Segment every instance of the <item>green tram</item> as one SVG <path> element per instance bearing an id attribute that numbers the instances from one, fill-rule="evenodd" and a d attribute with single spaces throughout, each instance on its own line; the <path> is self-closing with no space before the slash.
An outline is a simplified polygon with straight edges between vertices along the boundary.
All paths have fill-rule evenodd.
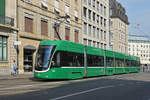
<path id="1" fill-rule="evenodd" d="M 137 57 L 120 53 L 102 49 L 89 46 L 84 46 L 84 45 L 71 42 L 62 40 L 59 40 L 55 41 L 41 41 L 39 47 L 36 57 L 36 61 L 35 68 L 34 77 L 36 78 L 49 79 L 77 79 L 87 77 L 99 76 L 106 75 L 123 74 L 127 74 L 135 72 L 140 72 L 140 59 Z"/>

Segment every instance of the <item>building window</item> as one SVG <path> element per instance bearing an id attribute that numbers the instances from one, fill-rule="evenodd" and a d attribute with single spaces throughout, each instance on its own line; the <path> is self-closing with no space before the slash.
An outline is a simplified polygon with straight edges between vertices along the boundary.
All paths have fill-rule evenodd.
<path id="1" fill-rule="evenodd" d="M 100 36 L 99 35 L 99 28 L 97 28 L 97 38 L 98 40 Z"/>
<path id="2" fill-rule="evenodd" d="M 93 41 L 89 40 L 88 41 L 88 46 L 91 46 L 91 42 Z"/>
<path id="3" fill-rule="evenodd" d="M 95 9 L 95 4 L 96 0 L 93 0 L 93 6 Z"/>
<path id="4" fill-rule="evenodd" d="M 25 26 L 24 24 L 25 28 L 25 32 L 33 33 L 33 19 L 31 18 L 25 17 Z"/>
<path id="5" fill-rule="evenodd" d="M 55 0 L 54 5 L 54 9 L 55 13 L 59 14 L 60 10 L 59 12 L 59 2 L 56 0 Z"/>
<path id="6" fill-rule="evenodd" d="M 109 22 L 109 26 L 113 26 L 113 21 L 111 19 Z"/>
<path id="7" fill-rule="evenodd" d="M 103 5 L 101 4 L 100 6 L 101 6 L 100 10 L 101 8 L 101 15 L 103 11 Z"/>
<path id="8" fill-rule="evenodd" d="M 8 56 L 8 53 L 7 48 L 8 50 L 7 45 L 7 37 L 0 36 L 0 61 L 7 61 L 8 59 L 7 54 Z"/>
<path id="9" fill-rule="evenodd" d="M 88 10 L 88 19 L 91 20 L 91 10 Z"/>
<path id="10" fill-rule="evenodd" d="M 79 19 L 78 18 L 78 11 L 74 10 L 76 11 L 74 11 L 75 20 L 77 23 Z"/>
<path id="11" fill-rule="evenodd" d="M 83 14 L 86 19 L 87 13 L 87 8 L 85 7 L 83 7 Z"/>
<path id="12" fill-rule="evenodd" d="M 83 26 L 84 34 L 87 34 L 87 23 L 84 23 Z"/>
<path id="13" fill-rule="evenodd" d="M 87 39 L 85 39 L 83 41 L 85 46 L 86 44 L 87 46 Z"/>
<path id="14" fill-rule="evenodd" d="M 49 36 L 48 35 L 48 22 L 44 20 L 41 20 L 41 35 Z"/>
<path id="15" fill-rule="evenodd" d="M 104 40 L 106 40 L 106 31 L 104 31 Z"/>
<path id="16" fill-rule="evenodd" d="M 93 47 L 96 47 L 96 41 L 93 41 Z"/>
<path id="17" fill-rule="evenodd" d="M 68 15 L 69 15 L 69 6 L 65 6 L 65 14 Z"/>
<path id="18" fill-rule="evenodd" d="M 100 45 L 98 41 L 97 44 L 97 48 L 101 47 L 98 45 Z"/>
<path id="19" fill-rule="evenodd" d="M 101 40 L 103 40 L 103 30 L 101 30 Z"/>
<path id="20" fill-rule="evenodd" d="M 99 15 L 97 15 L 97 24 L 99 24 Z"/>
<path id="21" fill-rule="evenodd" d="M 101 17 L 101 25 L 103 25 L 103 17 Z"/>
<path id="22" fill-rule="evenodd" d="M 93 21 L 95 22 L 96 15 L 93 11 Z"/>
<path id="23" fill-rule="evenodd" d="M 93 37 L 95 37 L 96 29 L 93 25 Z"/>
<path id="24" fill-rule="evenodd" d="M 88 33 L 90 37 L 91 35 L 91 25 L 88 25 Z"/>
<path id="25" fill-rule="evenodd" d="M 109 38 L 110 36 L 110 40 L 113 40 L 113 32 L 110 31 Z"/>
<path id="26" fill-rule="evenodd" d="M 106 7 L 104 7 L 104 14 L 106 17 Z"/>
<path id="27" fill-rule="evenodd" d="M 30 3 L 32 1 L 28 0 L 24 0 L 24 2 Z"/>
<path id="28" fill-rule="evenodd" d="M 88 3 L 90 7 L 91 5 L 91 0 L 88 0 Z"/>
<path id="29" fill-rule="evenodd" d="M 70 39 L 70 29 L 69 28 L 65 28 L 65 40 L 69 41 Z"/>
<path id="30" fill-rule="evenodd" d="M 84 4 L 87 4 L 87 0 L 84 0 Z"/>
<path id="31" fill-rule="evenodd" d="M 41 4 L 42 8 L 47 9 L 48 9 L 47 1 L 45 0 L 41 0 Z"/>
<path id="32" fill-rule="evenodd" d="M 106 19 L 104 19 L 104 27 L 106 27 Z"/>
<path id="33" fill-rule="evenodd" d="M 101 47 L 103 50 L 103 43 L 101 43 Z"/>
<path id="34" fill-rule="evenodd" d="M 99 2 L 97 0 L 97 10 L 99 13 Z"/>
<path id="35" fill-rule="evenodd" d="M 74 31 L 75 35 L 75 42 L 78 43 L 79 43 L 79 31 L 77 30 Z"/>

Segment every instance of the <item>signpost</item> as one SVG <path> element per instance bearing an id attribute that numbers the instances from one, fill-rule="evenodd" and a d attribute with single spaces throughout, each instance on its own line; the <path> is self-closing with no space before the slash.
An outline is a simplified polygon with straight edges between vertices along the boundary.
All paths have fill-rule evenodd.
<path id="1" fill-rule="evenodd" d="M 17 45 L 21 45 L 21 41 L 14 41 L 14 45 L 17 46 Z"/>

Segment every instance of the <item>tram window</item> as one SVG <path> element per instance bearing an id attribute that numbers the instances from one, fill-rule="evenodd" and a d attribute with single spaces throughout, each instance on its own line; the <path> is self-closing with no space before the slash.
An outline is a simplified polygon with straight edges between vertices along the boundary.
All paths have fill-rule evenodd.
<path id="1" fill-rule="evenodd" d="M 125 66 L 124 61 L 123 59 L 116 59 L 116 67 L 124 67 Z"/>
<path id="2" fill-rule="evenodd" d="M 61 68 L 61 66 L 70 67 L 79 67 L 84 66 L 84 55 L 79 53 L 70 52 L 64 51 L 59 51 L 54 55 L 53 60 L 54 64 L 55 62 L 54 67 L 60 66 Z"/>
<path id="3" fill-rule="evenodd" d="M 136 66 L 136 61 L 132 60 L 131 62 L 131 66 L 134 67 Z"/>
<path id="4" fill-rule="evenodd" d="M 130 60 L 126 60 L 125 64 L 126 62 L 126 67 L 130 67 L 131 61 Z"/>
<path id="5" fill-rule="evenodd" d="M 140 66 L 140 62 L 138 61 L 136 61 L 136 65 L 137 67 Z"/>
<path id="6" fill-rule="evenodd" d="M 53 58 L 52 63 L 52 67 L 61 67 L 60 62 L 60 52 L 56 52 Z"/>
<path id="7" fill-rule="evenodd" d="M 104 57 L 100 56 L 90 55 L 87 56 L 87 62 L 89 63 L 87 63 L 89 67 L 98 67 L 96 66 L 100 67 L 104 66 Z"/>
<path id="8" fill-rule="evenodd" d="M 106 66 L 109 67 L 113 67 L 114 65 L 113 58 L 106 57 Z"/>

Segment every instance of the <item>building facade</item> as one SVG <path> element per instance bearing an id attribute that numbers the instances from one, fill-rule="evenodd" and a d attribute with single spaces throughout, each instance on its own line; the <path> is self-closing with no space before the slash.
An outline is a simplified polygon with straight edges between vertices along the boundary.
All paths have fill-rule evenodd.
<path id="1" fill-rule="evenodd" d="M 129 35 L 128 40 L 128 50 L 130 55 L 131 53 L 131 55 L 140 57 L 140 60 L 141 64 L 145 65 L 146 64 L 150 65 L 150 41 L 147 36 L 143 36 L 133 35 Z"/>
<path id="2" fill-rule="evenodd" d="M 82 0 L 82 28 L 83 32 L 82 30 L 83 36 L 83 44 L 95 47 L 106 49 L 108 49 L 109 45 L 109 0 Z"/>
<path id="3" fill-rule="evenodd" d="M 57 40 L 59 39 L 56 33 L 57 33 L 58 32 L 62 40 L 66 40 L 75 42 L 80 43 L 82 42 L 81 29 L 82 25 L 81 20 L 81 0 L 18 0 L 17 5 L 18 5 L 17 12 L 18 16 L 17 16 L 19 32 L 19 36 L 18 37 L 19 41 L 21 41 L 21 45 L 19 45 L 19 71 L 20 73 L 24 72 L 33 71 L 34 67 L 36 53 L 38 48 L 39 42 L 43 40 Z M 56 24 L 56 23 L 61 25 L 56 28 L 57 32 L 54 29 L 54 24 Z M 66 15 L 70 17 L 71 18 L 66 21 L 63 19 Z"/>
<path id="4" fill-rule="evenodd" d="M 125 8 L 119 3 L 115 0 L 109 0 L 110 2 L 110 20 L 109 25 L 110 29 L 109 33 L 110 39 L 110 43 L 109 45 L 111 50 L 123 53 L 126 53 L 127 55 L 128 51 L 128 27 L 129 23 L 128 18 L 126 14 Z"/>
<path id="5" fill-rule="evenodd" d="M 0 0 L 0 74 L 10 74 L 12 72 L 13 68 L 13 60 L 15 60 L 17 65 L 17 46 L 15 45 L 15 41 L 17 41 L 17 31 L 18 31 L 16 27 L 16 0 Z"/>

